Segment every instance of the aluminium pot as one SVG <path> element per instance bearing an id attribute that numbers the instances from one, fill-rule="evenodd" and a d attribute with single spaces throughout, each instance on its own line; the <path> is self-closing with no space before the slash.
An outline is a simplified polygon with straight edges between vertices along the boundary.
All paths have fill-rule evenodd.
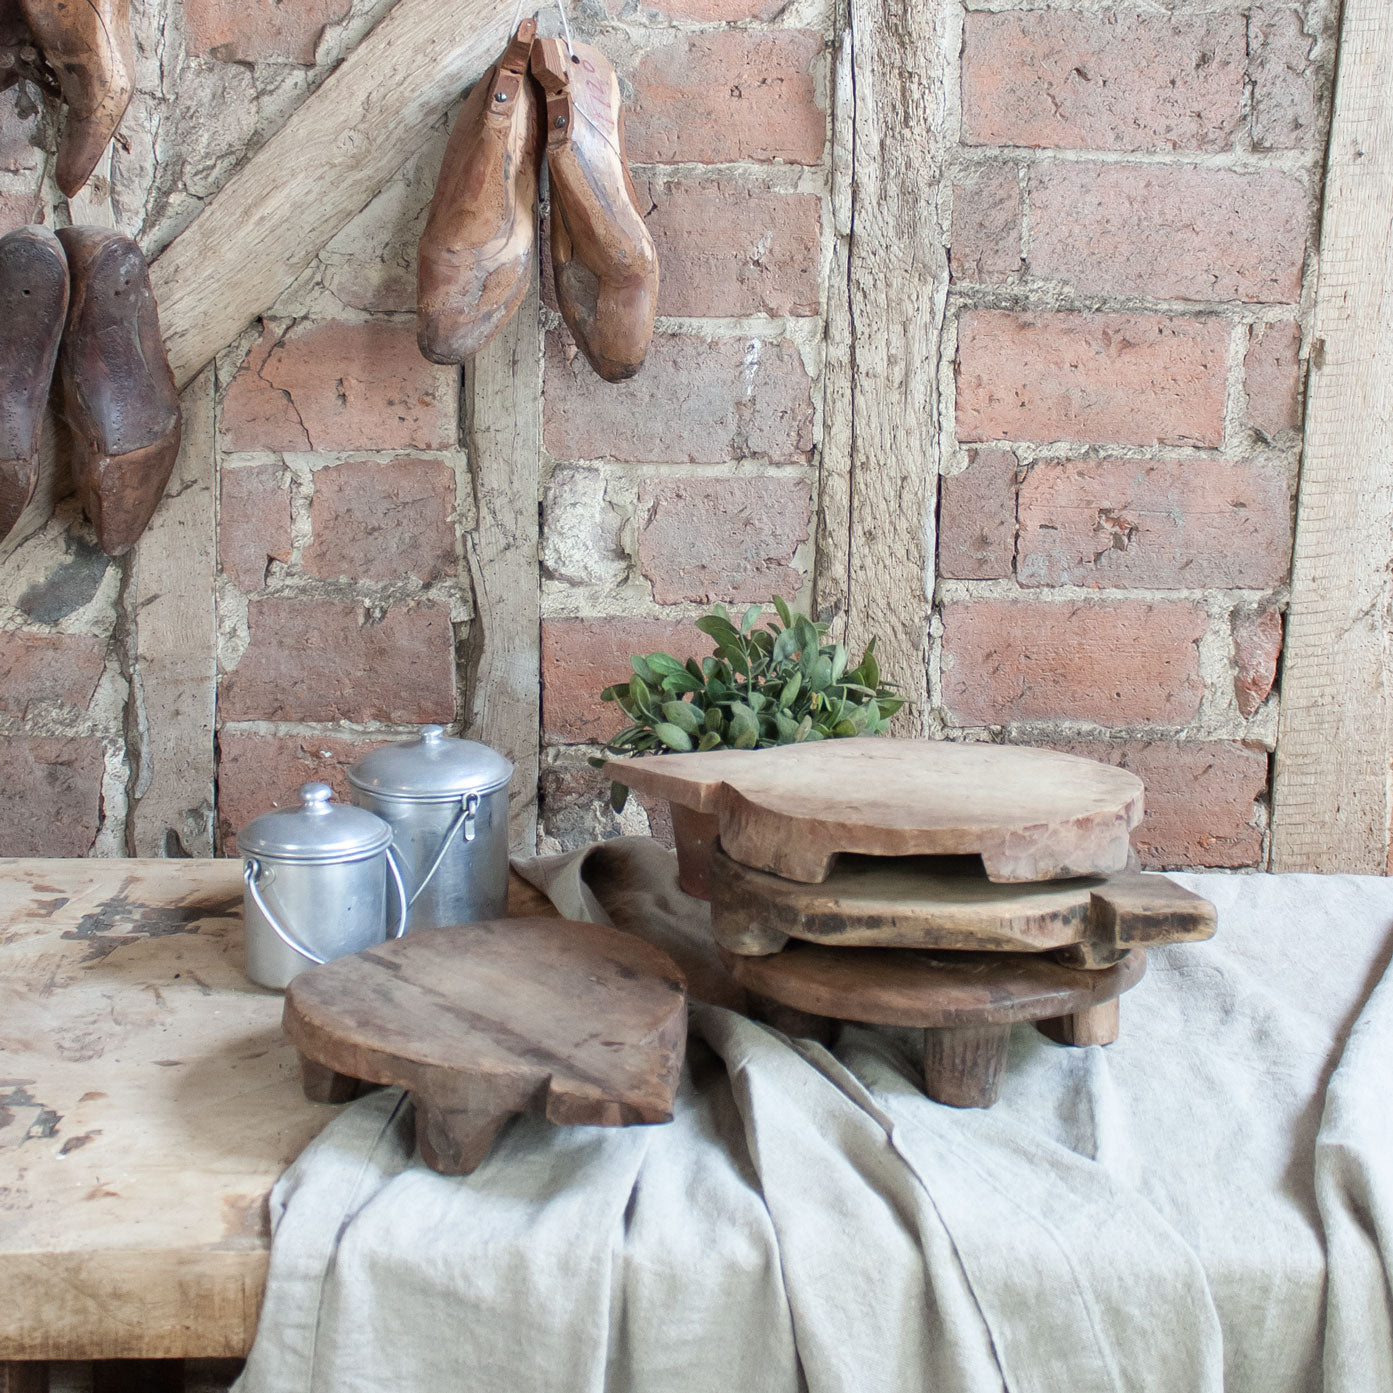
<path id="1" fill-rule="evenodd" d="M 405 931 L 407 896 L 391 847 L 391 829 L 381 819 L 358 807 L 333 802 L 330 786 L 311 782 L 300 789 L 301 807 L 270 812 L 253 819 L 238 835 L 238 848 L 244 862 L 244 939 L 246 972 L 255 983 L 283 990 L 299 972 L 310 966 L 366 949 Z"/>
<path id="2" fill-rule="evenodd" d="M 485 744 L 446 736 L 443 726 L 427 725 L 416 740 L 384 746 L 366 755 L 347 771 L 355 803 L 384 820 L 391 828 L 392 844 L 407 887 L 409 931 L 503 918 L 506 911 L 508 879 L 508 787 L 513 771 L 512 762 Z"/>

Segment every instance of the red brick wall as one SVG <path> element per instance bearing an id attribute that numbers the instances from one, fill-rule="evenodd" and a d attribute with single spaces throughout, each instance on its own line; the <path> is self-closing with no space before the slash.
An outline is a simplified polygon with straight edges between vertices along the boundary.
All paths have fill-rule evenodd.
<path id="1" fill-rule="evenodd" d="M 956 144 L 936 211 L 949 230 L 951 279 L 940 357 L 944 423 L 935 554 L 930 726 L 944 736 L 1049 744 L 1128 764 L 1148 781 L 1150 812 L 1137 841 L 1151 865 L 1260 864 L 1301 422 L 1300 392 L 1332 47 L 1333 0 L 1177 10 L 971 0 L 952 14 L 962 39 L 946 63 L 944 121 Z M 846 465 L 824 458 L 821 381 L 831 233 L 830 0 L 664 0 L 572 16 L 613 58 L 625 89 L 632 170 L 662 259 L 658 325 L 649 363 L 634 382 L 606 386 L 585 367 L 546 292 L 538 350 L 543 366 L 543 836 L 548 847 L 651 826 L 647 809 L 614 817 L 585 758 L 613 726 L 597 690 L 625 673 L 629 651 L 702 643 L 688 621 L 715 600 L 738 604 L 777 593 L 809 606 L 819 475 Z M 239 824 L 311 776 L 336 781 L 362 751 L 421 722 L 457 717 L 473 602 L 463 551 L 474 502 L 460 431 L 460 375 L 422 361 L 413 344 L 414 248 L 443 146 L 442 130 L 219 362 L 219 824 L 226 847 Z M 122 852 L 130 698 L 121 565 L 93 553 L 70 506 L 0 572 L 0 783 L 42 814 L 0 824 L 0 851 Z M 385 0 L 315 0 L 302 6 L 161 0 L 136 16 L 148 50 L 164 25 L 165 92 L 140 95 L 113 175 L 122 219 L 155 252 L 385 7 Z M 0 93 L 0 230 L 52 211 L 43 122 Z"/>

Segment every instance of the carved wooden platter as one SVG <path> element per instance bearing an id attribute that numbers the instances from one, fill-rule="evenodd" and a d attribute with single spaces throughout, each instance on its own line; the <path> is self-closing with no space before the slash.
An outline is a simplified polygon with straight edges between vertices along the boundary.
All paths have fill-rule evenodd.
<path id="1" fill-rule="evenodd" d="M 924 1090 L 935 1100 L 959 1107 L 987 1107 L 999 1096 L 1013 1024 L 1031 1021 L 1062 1044 L 1110 1044 L 1118 1032 L 1117 997 L 1141 979 L 1145 969 L 1145 949 L 1132 949 L 1115 966 L 1093 971 L 1069 967 L 1035 954 L 941 953 L 904 949 L 843 949 L 799 942 L 772 956 L 747 957 L 721 952 L 734 979 L 755 997 L 755 1014 L 783 1031 L 826 1041 L 833 1021 L 924 1028 Z"/>
<path id="2" fill-rule="evenodd" d="M 1053 751 L 977 743 L 851 738 L 756 750 L 677 754 L 606 763 L 605 772 L 619 783 L 717 818 L 721 845 L 735 862 L 792 880 L 815 884 L 826 879 L 837 856 L 845 852 L 879 856 L 980 855 L 988 878 L 997 882 L 1028 882 L 1119 872 L 1128 864 L 1128 833 L 1142 818 L 1142 781 L 1125 770 Z"/>
<path id="3" fill-rule="evenodd" d="M 304 1091 L 321 1102 L 351 1097 L 357 1082 L 400 1085 L 412 1092 L 421 1154 L 431 1168 L 454 1175 L 475 1170 L 510 1115 L 534 1112 L 559 1125 L 623 1125 L 669 1121 L 686 1043 L 685 981 L 671 957 L 634 936 L 597 924 L 539 918 L 484 922 L 408 933 L 402 938 L 308 970 L 294 979 L 285 995 L 284 1028 L 304 1060 Z"/>
<path id="4" fill-rule="evenodd" d="M 712 927 L 719 945 L 734 954 L 759 955 L 779 952 L 791 938 L 844 947 L 893 947 L 1026 953 L 1068 948 L 1082 966 L 1115 961 L 1128 947 L 1208 939 L 1215 932 L 1215 911 L 1209 902 L 1160 875 L 1123 872 L 1114 876 L 1000 885 L 988 880 L 978 859 L 967 857 L 887 857 L 841 856 L 826 880 L 811 886 L 739 865 L 717 848 L 711 856 Z"/>

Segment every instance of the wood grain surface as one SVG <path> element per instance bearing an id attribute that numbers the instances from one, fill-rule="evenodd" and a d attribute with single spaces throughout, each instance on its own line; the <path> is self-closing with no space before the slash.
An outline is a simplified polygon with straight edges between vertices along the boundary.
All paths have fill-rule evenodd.
<path id="1" fill-rule="evenodd" d="M 1037 952 L 1090 942 L 1100 950 L 1207 939 L 1213 935 L 1216 921 L 1212 904 L 1161 875 L 1123 872 L 1114 876 L 1002 885 L 988 880 L 977 857 L 840 857 L 826 880 L 811 886 L 744 867 L 716 849 L 709 862 L 713 931 L 718 943 L 731 952 L 756 955 L 778 952 L 790 937 L 829 945 Z"/>
<path id="2" fill-rule="evenodd" d="M 1119 871 L 1127 865 L 1129 832 L 1141 819 L 1143 783 L 1128 771 L 1051 751 L 984 744 L 855 737 L 758 750 L 681 754 L 608 762 L 605 773 L 638 791 L 718 816 L 721 846 L 734 861 L 790 879 L 812 883 L 825 880 L 837 855 L 847 852 L 882 856 L 979 854 L 990 879 L 1001 882 L 1036 881 Z"/>
<path id="3" fill-rule="evenodd" d="M 1393 762 L 1393 663 L 1388 636 L 1393 623 L 1393 307 L 1393 107 L 1388 76 L 1393 69 L 1393 11 L 1385 0 L 1346 0 L 1342 15 L 1336 90 L 1328 156 L 1293 564 L 1281 682 L 1281 724 L 1276 753 L 1271 850 L 1272 870 L 1380 874 L 1393 868 L 1390 852 L 1390 766 Z"/>
<path id="4" fill-rule="evenodd" d="M 896 949 L 839 949 L 795 941 L 780 953 L 764 957 L 742 957 L 722 952 L 722 959 L 738 983 L 759 996 L 816 1016 L 881 1025 L 949 1029 L 1014 1024 L 1073 1014 L 1110 1001 L 1139 981 L 1145 969 L 1145 949 L 1135 949 L 1116 965 L 1096 972 L 1067 967 L 1040 956 L 1024 954 L 954 953 Z"/>
<path id="5" fill-rule="evenodd" d="M 412 1092 L 422 1155 L 433 1168 L 451 1173 L 471 1172 L 481 1161 L 502 1125 L 512 1114 L 536 1113 L 559 1125 L 624 1125 L 670 1121 L 686 1038 L 685 982 L 675 963 L 655 946 L 606 926 L 556 919 L 512 919 L 421 931 L 309 970 L 293 980 L 285 996 L 285 1032 L 308 1061 L 345 1078 L 404 1087 Z M 307 1081 L 321 1097 L 331 1082 L 311 1069 Z"/>

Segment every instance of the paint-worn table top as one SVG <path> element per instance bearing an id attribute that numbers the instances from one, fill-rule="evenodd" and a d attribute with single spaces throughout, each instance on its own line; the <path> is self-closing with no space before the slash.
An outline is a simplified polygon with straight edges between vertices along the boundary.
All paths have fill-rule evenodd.
<path id="1" fill-rule="evenodd" d="M 251 1346 L 268 1262 L 267 1196 L 278 1175 L 339 1110 L 304 1099 L 295 1051 L 281 1033 L 282 995 L 253 986 L 241 973 L 241 862 L 225 860 L 0 860 L 0 1360 L 238 1356 Z"/>

